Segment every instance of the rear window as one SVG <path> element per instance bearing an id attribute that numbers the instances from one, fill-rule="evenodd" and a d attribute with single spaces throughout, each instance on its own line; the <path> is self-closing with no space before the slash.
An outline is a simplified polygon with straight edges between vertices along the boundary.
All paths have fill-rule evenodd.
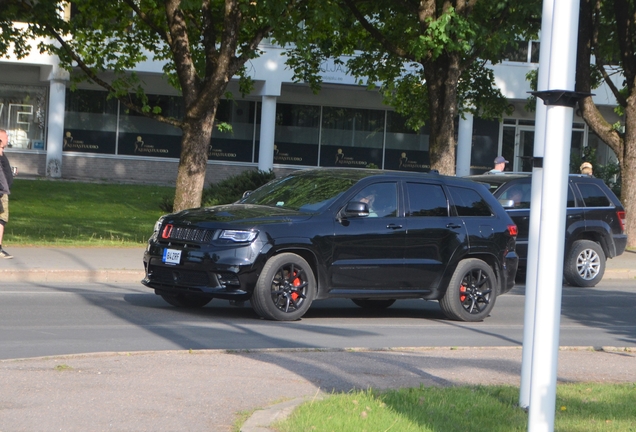
<path id="1" fill-rule="evenodd" d="M 492 216 L 493 213 L 489 205 L 479 193 L 472 189 L 453 186 L 449 186 L 449 190 L 459 216 Z"/>
<path id="2" fill-rule="evenodd" d="M 408 216 L 415 217 L 448 216 L 448 208 L 447 199 L 442 187 L 436 184 L 414 183 L 407 183 L 407 190 L 409 202 L 409 207 L 406 214 Z"/>
<path id="3" fill-rule="evenodd" d="M 585 207 L 607 207 L 612 206 L 612 203 L 599 186 L 595 184 L 591 183 L 581 183 L 577 185 L 582 196 Z"/>

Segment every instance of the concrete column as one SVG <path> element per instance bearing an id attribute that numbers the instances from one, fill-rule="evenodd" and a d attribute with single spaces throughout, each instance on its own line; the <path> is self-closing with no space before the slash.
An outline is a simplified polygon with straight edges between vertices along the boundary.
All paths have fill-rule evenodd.
<path id="1" fill-rule="evenodd" d="M 268 171 L 273 168 L 275 132 L 276 110 L 277 96 L 262 96 L 261 120 L 260 131 L 260 139 L 259 156 L 258 169 L 261 171 Z"/>
<path id="2" fill-rule="evenodd" d="M 62 164 L 63 142 L 65 107 L 65 99 L 66 89 L 65 80 L 53 79 L 50 82 L 48 112 L 48 119 L 46 169 L 46 177 L 60 178 L 62 175 Z"/>
<path id="3" fill-rule="evenodd" d="M 473 119 L 474 117 L 472 113 L 464 113 L 465 118 L 459 117 L 458 134 L 456 169 L 456 176 L 459 177 L 466 176 L 470 174 L 471 153 L 472 149 L 473 123 Z"/>

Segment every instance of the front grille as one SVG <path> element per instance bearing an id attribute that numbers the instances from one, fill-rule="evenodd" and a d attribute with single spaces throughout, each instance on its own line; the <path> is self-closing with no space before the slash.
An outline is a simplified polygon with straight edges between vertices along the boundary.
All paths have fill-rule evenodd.
<path id="1" fill-rule="evenodd" d="M 203 271 L 196 271 L 157 266 L 151 265 L 148 272 L 151 281 L 163 284 L 172 285 L 204 286 L 209 286 L 209 278 L 207 273 Z"/>
<path id="2" fill-rule="evenodd" d="M 207 229 L 184 227 L 175 227 L 171 225 L 166 225 L 161 232 L 161 238 L 167 240 L 187 241 L 201 243 L 209 243 L 214 236 L 215 230 Z"/>

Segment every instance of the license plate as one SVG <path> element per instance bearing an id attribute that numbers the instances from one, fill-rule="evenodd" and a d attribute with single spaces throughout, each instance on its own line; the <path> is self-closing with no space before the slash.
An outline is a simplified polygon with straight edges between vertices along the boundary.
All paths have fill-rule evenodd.
<path id="1" fill-rule="evenodd" d="M 167 264 L 171 264 L 175 265 L 180 263 L 181 255 L 181 250 L 168 249 L 164 249 L 162 261 Z"/>

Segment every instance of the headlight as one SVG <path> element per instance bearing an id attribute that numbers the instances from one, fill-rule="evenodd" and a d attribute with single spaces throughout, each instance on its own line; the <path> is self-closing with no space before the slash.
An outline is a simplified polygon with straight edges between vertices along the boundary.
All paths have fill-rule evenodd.
<path id="1" fill-rule="evenodd" d="M 218 239 L 234 241 L 235 242 L 250 242 L 254 240 L 258 235 L 258 231 L 234 230 L 222 230 L 219 234 Z"/>

